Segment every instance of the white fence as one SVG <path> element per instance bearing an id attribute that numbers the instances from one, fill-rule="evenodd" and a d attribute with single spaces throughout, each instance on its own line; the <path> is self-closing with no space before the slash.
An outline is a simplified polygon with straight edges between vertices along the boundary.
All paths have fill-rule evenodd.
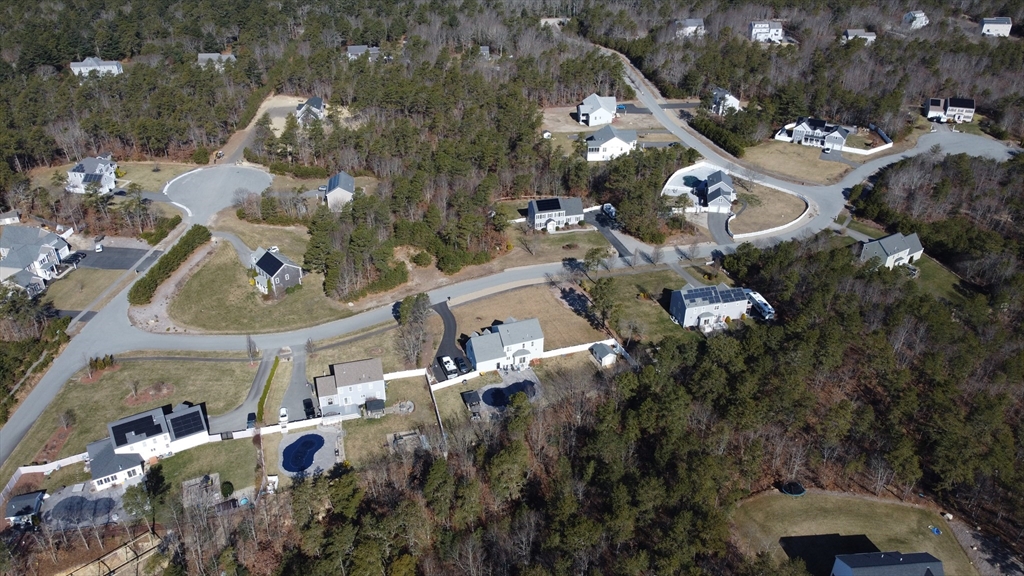
<path id="1" fill-rule="evenodd" d="M 85 461 L 87 457 L 87 453 L 80 453 L 54 462 L 38 465 L 22 466 L 15 470 L 13 475 L 0 493 L 0 500 L 7 501 L 14 487 L 24 474 L 37 473 L 49 474 L 63 467 Z"/>
<path id="2" fill-rule="evenodd" d="M 805 209 L 797 218 L 783 225 L 768 229 L 748 233 L 732 234 L 730 225 L 732 221 L 736 216 L 735 214 L 729 217 L 726 223 L 727 231 L 735 241 L 736 240 L 753 237 L 762 235 L 769 234 L 783 230 L 795 224 L 805 217 L 810 210 L 809 204 L 805 202 Z"/>
<path id="3" fill-rule="evenodd" d="M 426 368 L 414 369 L 384 374 L 384 381 L 399 379 L 417 377 L 426 377 Z"/>
<path id="4" fill-rule="evenodd" d="M 891 142 L 886 144 L 868 149 L 863 149 L 846 146 L 841 147 L 841 151 L 860 155 L 871 155 L 876 153 L 893 147 L 893 143 Z"/>

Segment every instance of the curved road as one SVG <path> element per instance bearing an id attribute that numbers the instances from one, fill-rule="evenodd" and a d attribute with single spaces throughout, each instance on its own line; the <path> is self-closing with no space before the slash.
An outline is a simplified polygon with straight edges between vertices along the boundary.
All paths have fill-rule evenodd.
<path id="1" fill-rule="evenodd" d="M 0 431 L 0 463 L 4 462 L 67 381 L 92 357 L 104 354 L 118 354 L 133 350 L 189 350 L 202 351 L 245 350 L 245 335 L 156 334 L 137 329 L 128 320 L 127 287 L 116 297 L 85 324 Z M 828 186 L 798 185 L 749 170 L 706 145 L 669 116 L 651 92 L 652 88 L 626 60 L 627 77 L 638 89 L 638 98 L 669 131 L 710 161 L 755 181 L 782 187 L 803 196 L 815 205 L 811 218 L 766 239 L 785 240 L 830 227 L 844 204 L 844 190 L 862 181 L 881 168 L 903 158 L 922 153 L 937 145 L 946 153 L 964 153 L 1004 160 L 1014 152 L 1002 144 L 986 138 L 959 133 L 939 132 L 921 136 L 916 147 L 901 154 L 882 157 L 863 164 L 851 172 L 839 183 Z M 260 170 L 230 165 L 221 165 L 187 173 L 172 180 L 164 188 L 166 199 L 186 209 L 188 223 L 208 223 L 216 213 L 232 204 L 234 193 L 239 187 L 257 193 L 271 183 L 270 175 Z M 456 302 L 477 298 L 518 286 L 540 283 L 563 269 L 561 262 L 505 270 L 494 275 L 447 286 L 428 292 L 432 303 L 441 303 L 452 297 Z M 287 347 L 300 351 L 307 339 L 321 340 L 363 330 L 376 325 L 394 322 L 392 304 L 343 319 L 300 330 L 253 336 L 262 351 Z M 630 252 L 637 247 L 648 254 L 651 248 L 633 238 L 612 232 Z M 732 251 L 737 243 L 706 247 L 710 250 Z M 621 258 L 608 262 L 611 267 L 626 266 Z"/>

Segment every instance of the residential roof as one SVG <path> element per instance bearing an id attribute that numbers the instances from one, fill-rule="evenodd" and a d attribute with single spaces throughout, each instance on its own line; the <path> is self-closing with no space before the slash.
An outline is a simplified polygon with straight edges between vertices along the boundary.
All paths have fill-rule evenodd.
<path id="1" fill-rule="evenodd" d="M 611 347 L 604 343 L 601 342 L 594 345 L 591 349 L 594 355 L 599 358 L 604 358 L 610 355 L 616 355 L 616 353 Z"/>
<path id="2" fill-rule="evenodd" d="M 170 435 L 172 441 L 198 433 L 207 431 L 206 420 L 202 405 L 192 405 L 183 402 L 174 408 L 169 404 L 110 423 L 108 429 L 115 447 L 128 445 L 166 433 Z"/>
<path id="3" fill-rule="evenodd" d="M 71 62 L 69 66 L 73 69 L 84 68 L 91 68 L 105 66 L 117 66 L 119 69 L 121 65 L 119 61 L 106 61 L 96 57 L 88 57 L 80 62 Z"/>
<path id="4" fill-rule="evenodd" d="M 0 213 L 0 221 L 8 219 L 12 219 L 19 220 L 20 218 L 20 211 L 16 209 L 13 209 L 6 212 Z"/>
<path id="5" fill-rule="evenodd" d="M 87 446 L 91 480 L 97 480 L 142 465 L 143 461 L 140 455 L 134 453 L 128 454 L 119 454 L 115 452 L 114 444 L 109 437 L 92 443 Z"/>
<path id="6" fill-rule="evenodd" d="M 358 384 L 382 381 L 384 378 L 381 358 L 371 358 L 357 361 L 329 365 L 330 374 L 314 378 L 314 383 L 318 397 L 337 395 L 339 388 Z"/>
<path id="7" fill-rule="evenodd" d="M 471 338 L 473 354 L 473 357 L 476 363 L 484 362 L 498 359 L 502 359 L 506 357 L 500 333 L 494 332 L 486 332 L 482 334 Z"/>
<path id="8" fill-rule="evenodd" d="M 19 287 L 28 290 L 30 286 L 35 285 L 42 289 L 44 282 L 42 278 L 26 270 L 22 269 L 10 276 L 7 280 Z"/>
<path id="9" fill-rule="evenodd" d="M 109 167 L 113 163 L 110 155 L 96 157 L 89 157 L 85 158 L 75 165 L 70 172 L 90 174 L 101 174 L 107 171 Z"/>
<path id="10" fill-rule="evenodd" d="M 480 404 L 481 399 L 479 393 L 475 390 L 470 390 L 461 393 L 461 397 L 463 401 L 468 407 L 472 407 Z"/>
<path id="11" fill-rule="evenodd" d="M 37 260 L 41 253 L 49 252 L 48 247 L 58 251 L 69 245 L 66 241 L 56 234 L 38 227 L 12 224 L 0 227 L 0 250 L 6 251 L 6 255 L 2 259 L 2 265 L 6 268 L 22 269 L 27 267 Z"/>
<path id="12" fill-rule="evenodd" d="M 709 190 L 717 185 L 722 184 L 728 185 L 731 188 L 733 188 L 733 183 L 730 176 L 722 170 L 718 170 L 708 176 L 706 182 Z"/>
<path id="13" fill-rule="evenodd" d="M 13 518 L 32 515 L 38 513 L 46 493 L 45 490 L 41 490 L 11 497 L 7 505 L 5 513 L 5 518 Z"/>
<path id="14" fill-rule="evenodd" d="M 357 57 L 363 54 L 368 52 L 372 55 L 379 54 L 379 47 L 370 47 L 366 45 L 353 45 L 347 47 L 347 54 L 351 57 Z"/>
<path id="15" fill-rule="evenodd" d="M 208 53 L 198 53 L 197 60 L 200 65 L 204 65 L 208 62 L 213 61 L 219 62 L 236 61 L 236 57 L 232 54 Z"/>
<path id="16" fill-rule="evenodd" d="M 549 198 L 538 200 L 531 200 L 530 202 L 535 208 L 534 213 L 542 213 L 558 211 L 565 211 L 567 216 L 575 216 L 583 214 L 582 200 L 578 198 L 555 197 L 557 198 Z"/>
<path id="17" fill-rule="evenodd" d="M 324 103 L 321 97 L 316 96 L 308 99 L 304 102 L 297 105 L 297 110 L 300 111 L 307 107 L 314 108 L 321 111 L 324 107 Z"/>
<path id="18" fill-rule="evenodd" d="M 772 20 L 756 20 L 751 22 L 751 25 L 760 26 L 767 25 L 769 29 L 782 29 L 782 23 L 778 21 Z"/>
<path id="19" fill-rule="evenodd" d="M 1012 19 L 1009 17 L 989 17 L 987 18 L 982 18 L 981 24 L 991 24 L 1012 25 Z"/>
<path id="20" fill-rule="evenodd" d="M 962 108 L 975 109 L 975 100 L 971 98 L 949 98 L 946 102 L 947 107 Z"/>
<path id="21" fill-rule="evenodd" d="M 731 288 L 723 283 L 717 286 L 695 287 L 689 284 L 680 289 L 681 296 L 684 302 L 686 307 L 703 306 L 707 305 L 729 303 L 739 301 L 746 301 L 747 297 L 742 288 Z"/>
<path id="22" fill-rule="evenodd" d="M 492 330 L 496 329 L 501 338 L 502 345 L 507 347 L 521 344 L 543 338 L 543 334 L 539 321 L 535 318 L 497 325 Z"/>
<path id="23" fill-rule="evenodd" d="M 704 27 L 704 22 L 703 18 L 687 18 L 682 20 L 678 20 L 677 23 L 679 25 L 686 28 L 697 27 Z"/>
<path id="24" fill-rule="evenodd" d="M 867 261 L 876 256 L 884 261 L 890 256 L 907 250 L 911 254 L 922 251 L 924 251 L 917 233 L 915 233 L 905 236 L 900 233 L 895 233 L 885 237 L 863 243 L 860 261 Z"/>
<path id="25" fill-rule="evenodd" d="M 479 47 L 479 51 L 482 57 L 489 58 L 490 56 L 490 50 L 489 46 L 483 45 Z"/>
<path id="26" fill-rule="evenodd" d="M 712 95 L 713 101 L 717 102 L 721 99 L 733 96 L 729 93 L 731 92 L 726 89 L 719 87 L 717 87 L 712 90 Z"/>
<path id="27" fill-rule="evenodd" d="M 286 265 L 296 268 L 301 268 L 287 257 L 279 252 L 266 250 L 261 247 L 259 247 L 252 257 L 255 267 L 271 278 L 280 271 Z"/>
<path id="28" fill-rule="evenodd" d="M 385 401 L 381 399 L 368 399 L 365 403 L 366 410 L 370 413 L 381 413 L 385 411 Z"/>
<path id="29" fill-rule="evenodd" d="M 944 576 L 944 569 L 941 561 L 927 553 L 919 553 L 903 554 L 897 551 L 891 552 L 877 552 L 854 554 L 837 555 L 836 560 L 851 568 L 852 576 Z"/>
<path id="30" fill-rule="evenodd" d="M 329 178 L 328 185 L 328 190 L 329 192 L 339 188 L 351 193 L 355 191 L 354 177 L 343 171 L 341 171 Z"/>
<path id="31" fill-rule="evenodd" d="M 619 130 L 608 124 L 587 138 L 588 142 L 599 146 L 608 142 L 616 138 L 626 143 L 635 142 L 637 139 L 637 132 L 633 130 Z"/>
<path id="32" fill-rule="evenodd" d="M 615 97 L 611 96 L 607 97 L 599 96 L 595 92 L 586 97 L 578 107 L 579 114 L 589 114 L 600 109 L 603 109 L 613 114 L 615 113 L 617 102 Z"/>

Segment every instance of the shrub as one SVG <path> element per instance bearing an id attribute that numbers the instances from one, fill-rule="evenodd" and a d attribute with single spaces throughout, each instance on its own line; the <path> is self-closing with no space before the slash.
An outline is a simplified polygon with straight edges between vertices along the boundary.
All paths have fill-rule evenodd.
<path id="1" fill-rule="evenodd" d="M 165 253 L 150 269 L 143 277 L 137 280 L 130 290 L 128 296 L 129 303 L 133 305 L 148 304 L 162 282 L 169 278 L 196 249 L 211 238 L 211 232 L 204 226 L 196 224 L 191 227 L 172 248 Z"/>
<path id="2" fill-rule="evenodd" d="M 231 481 L 224 481 L 221 485 L 221 492 L 222 496 L 226 498 L 230 496 L 234 491 L 234 487 Z"/>
<path id="3" fill-rule="evenodd" d="M 297 291 L 301 289 L 302 289 L 303 285 L 302 284 L 299 284 L 286 288 L 285 293 L 288 294 L 292 294 Z"/>
<path id="4" fill-rule="evenodd" d="M 275 360 L 264 386 L 257 408 L 257 422 L 262 422 L 263 418 L 265 405 L 276 370 L 280 361 L 280 357 L 276 357 Z"/>
<path id="5" fill-rule="evenodd" d="M 172 218 L 162 217 L 157 220 L 153 230 L 141 233 L 140 237 L 150 245 L 155 245 L 164 239 L 178 225 L 183 221 L 180 215 L 176 215 Z"/>
<path id="6" fill-rule="evenodd" d="M 209 149 L 204 146 L 199 146 L 193 153 L 191 157 L 192 161 L 197 164 L 205 165 L 209 163 L 209 159 L 210 153 Z"/>
<path id="7" fill-rule="evenodd" d="M 425 267 L 430 265 L 432 261 L 431 257 L 426 251 L 422 251 L 415 254 L 412 258 L 412 262 L 416 265 L 420 267 Z"/>
<path id="8" fill-rule="evenodd" d="M 578 248 L 580 246 L 576 243 L 571 243 L 561 246 L 565 250 L 574 250 Z"/>

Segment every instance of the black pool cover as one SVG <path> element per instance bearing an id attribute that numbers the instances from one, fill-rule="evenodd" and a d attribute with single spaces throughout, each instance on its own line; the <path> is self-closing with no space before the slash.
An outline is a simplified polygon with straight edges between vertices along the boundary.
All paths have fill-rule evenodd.
<path id="1" fill-rule="evenodd" d="M 285 448 L 283 454 L 283 468 L 290 473 L 298 473 L 306 471 L 312 464 L 316 453 L 325 443 L 323 436 L 312 434 L 308 434 L 303 436 Z"/>

